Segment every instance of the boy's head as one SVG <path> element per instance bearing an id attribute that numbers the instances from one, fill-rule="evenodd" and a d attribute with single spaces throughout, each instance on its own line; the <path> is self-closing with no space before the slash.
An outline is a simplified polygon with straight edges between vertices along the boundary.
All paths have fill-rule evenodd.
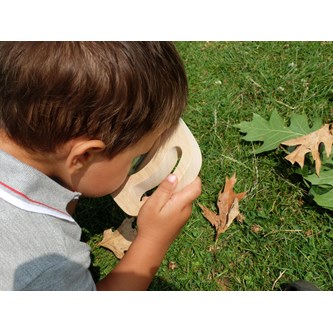
<path id="1" fill-rule="evenodd" d="M 35 152 L 54 152 L 69 140 L 82 137 L 104 141 L 105 147 L 106 156 L 112 157 L 135 143 L 148 133 L 159 128 L 169 128 L 175 126 L 185 108 L 187 100 L 187 80 L 183 65 L 173 44 L 166 42 L 0 42 L 0 127 L 10 139 L 23 148 Z"/>

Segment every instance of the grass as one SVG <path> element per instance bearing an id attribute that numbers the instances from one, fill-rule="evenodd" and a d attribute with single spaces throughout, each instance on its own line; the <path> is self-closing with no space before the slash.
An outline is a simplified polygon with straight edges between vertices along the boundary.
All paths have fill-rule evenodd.
<path id="1" fill-rule="evenodd" d="M 310 119 L 319 114 L 325 123 L 331 121 L 333 105 L 333 44 L 315 42 L 177 42 L 177 47 L 185 63 L 190 85 L 190 98 L 188 108 L 184 118 L 197 139 L 203 153 L 203 164 L 201 172 L 203 187 L 202 194 L 195 204 L 191 218 L 168 252 L 149 290 L 280 290 L 285 283 L 300 279 L 312 281 L 323 290 L 333 290 L 333 249 L 332 212 L 322 209 L 315 205 L 307 195 L 301 180 L 279 149 L 256 156 L 252 152 L 257 145 L 243 141 L 242 136 L 234 126 L 244 120 L 251 120 L 254 112 L 268 119 L 272 111 L 276 110 L 284 117 L 289 118 L 291 113 L 306 113 Z M 92 249 L 92 271 L 96 280 L 106 275 L 118 261 L 108 250 L 96 246 L 102 237 L 103 230 L 112 227 L 117 228 L 125 215 L 116 207 L 110 196 L 98 199 L 85 199 L 79 205 L 76 218 L 83 228 L 83 240 L 88 242 Z M 240 202 L 240 210 L 246 216 L 243 223 L 234 222 L 230 228 L 215 242 L 215 231 L 203 217 L 197 202 L 214 209 L 219 190 L 224 186 L 225 176 L 231 176 L 235 171 L 237 175 L 236 192 L 248 191 L 248 196 Z"/>

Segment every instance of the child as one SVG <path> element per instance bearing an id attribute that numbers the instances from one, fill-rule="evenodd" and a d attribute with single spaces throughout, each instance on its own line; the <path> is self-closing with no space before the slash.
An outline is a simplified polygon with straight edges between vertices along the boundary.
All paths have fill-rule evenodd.
<path id="1" fill-rule="evenodd" d="M 90 262 L 90 249 L 85 243 L 80 242 L 81 230 L 68 212 L 80 195 L 95 197 L 107 195 L 119 188 L 126 179 L 133 160 L 137 157 L 148 152 L 163 132 L 176 126 L 187 103 L 187 80 L 182 63 L 173 44 L 166 42 L 0 42 L 0 290 L 143 290 L 147 289 L 166 252 L 190 216 L 193 202 L 201 193 L 201 185 L 199 178 L 179 192 L 173 193 L 177 183 L 175 175 L 169 175 L 145 202 L 137 218 L 138 234 L 124 257 L 109 275 L 95 285 L 88 269 Z"/>

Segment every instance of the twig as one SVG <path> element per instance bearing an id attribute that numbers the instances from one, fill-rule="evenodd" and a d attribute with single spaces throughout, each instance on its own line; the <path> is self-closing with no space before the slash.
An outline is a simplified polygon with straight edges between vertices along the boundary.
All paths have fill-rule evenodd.
<path id="1" fill-rule="evenodd" d="M 300 190 L 300 187 L 289 181 L 285 178 L 284 178 L 278 173 L 273 171 L 276 176 L 277 176 L 284 182 L 290 186 L 295 188 L 299 190 Z"/>
<path id="2" fill-rule="evenodd" d="M 214 117 L 214 132 L 216 135 L 217 131 L 217 111 L 215 108 L 213 113 Z"/>
<path id="3" fill-rule="evenodd" d="M 294 110 L 298 108 L 298 106 L 293 107 L 281 101 L 274 99 L 277 103 L 286 107 L 292 110 Z"/>
<path id="4" fill-rule="evenodd" d="M 256 86 L 261 89 L 265 92 L 265 89 L 258 83 L 251 78 L 248 79 Z"/>
<path id="5" fill-rule="evenodd" d="M 219 155 L 226 159 L 238 164 L 242 165 L 245 168 L 251 171 L 254 171 L 246 165 L 246 164 L 239 161 L 229 156 L 222 154 Z"/>
<path id="6" fill-rule="evenodd" d="M 278 193 L 276 198 L 273 202 L 272 206 L 269 212 L 270 213 L 274 210 L 275 204 L 277 200 L 277 199 L 280 195 L 280 193 Z"/>
<path id="7" fill-rule="evenodd" d="M 256 158 L 255 150 L 253 142 L 250 143 L 252 143 L 253 159 L 252 159 L 254 166 L 256 178 L 255 177 L 254 183 L 252 187 L 253 189 L 256 188 L 259 182 L 259 171 L 257 165 L 257 156 Z"/>
<path id="8" fill-rule="evenodd" d="M 304 230 L 298 229 L 294 230 L 274 230 L 264 235 L 264 237 L 265 237 L 271 234 L 281 232 L 301 232 Z"/>
<path id="9" fill-rule="evenodd" d="M 251 171 L 252 172 L 253 170 L 244 163 L 237 160 L 229 156 L 225 155 L 221 153 L 220 156 L 221 156 L 226 159 L 241 165 L 245 168 Z M 219 141 L 221 144 L 222 147 L 224 144 L 221 138 L 219 137 L 221 136 L 216 136 L 216 137 Z"/>
<path id="10" fill-rule="evenodd" d="M 274 290 L 276 283 L 279 281 L 286 271 L 285 269 L 282 273 L 281 271 L 278 277 L 274 282 L 272 286 L 272 290 Z"/>

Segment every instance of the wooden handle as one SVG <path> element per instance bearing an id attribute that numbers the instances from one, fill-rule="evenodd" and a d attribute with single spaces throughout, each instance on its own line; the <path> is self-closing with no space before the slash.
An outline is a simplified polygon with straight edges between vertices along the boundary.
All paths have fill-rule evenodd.
<path id="1" fill-rule="evenodd" d="M 177 192 L 193 181 L 199 173 L 202 162 L 201 152 L 197 142 L 183 120 L 181 118 L 179 124 L 172 135 L 167 138 L 162 138 L 162 141 L 155 145 L 149 153 L 145 157 L 136 173 L 132 174 L 127 180 L 123 186 L 114 193 L 112 195 L 115 201 L 125 213 L 131 216 L 137 216 L 140 209 L 143 203 L 141 200 L 145 193 L 159 185 L 171 172 L 178 176 L 178 184 L 176 190 Z"/>

